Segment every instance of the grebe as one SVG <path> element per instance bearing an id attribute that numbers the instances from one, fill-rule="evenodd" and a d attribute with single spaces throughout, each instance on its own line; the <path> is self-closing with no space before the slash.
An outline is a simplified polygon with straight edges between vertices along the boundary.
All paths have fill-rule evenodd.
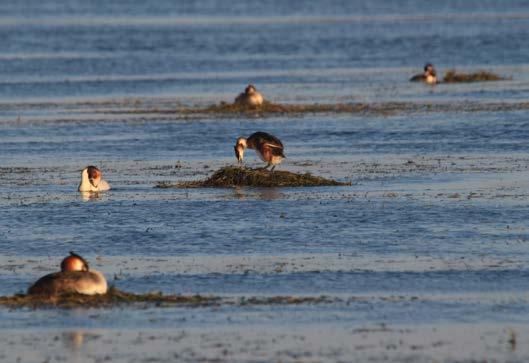
<path id="1" fill-rule="evenodd" d="M 424 82 L 428 84 L 435 84 L 437 83 L 436 72 L 433 65 L 431 63 L 427 63 L 424 67 L 424 71 L 422 74 L 418 74 L 414 76 L 409 80 L 413 82 L 416 81 Z"/>
<path id="2" fill-rule="evenodd" d="M 257 153 L 262 160 L 267 163 L 265 169 L 272 165 L 271 171 L 273 171 L 276 165 L 280 163 L 285 157 L 284 152 L 283 154 L 284 148 L 282 142 L 276 137 L 270 134 L 263 132 L 256 132 L 247 138 L 238 137 L 238 138 L 234 147 L 236 157 L 239 163 L 242 163 L 244 155 L 244 150 L 247 148 L 256 150 Z"/>
<path id="3" fill-rule="evenodd" d="M 262 95 L 256 89 L 251 83 L 246 88 L 244 93 L 238 95 L 235 100 L 235 104 L 251 107 L 257 107 L 262 105 L 264 100 Z"/>
<path id="4" fill-rule="evenodd" d="M 58 295 L 66 293 L 76 293 L 88 295 L 103 294 L 107 293 L 107 281 L 101 272 L 94 270 L 90 270 L 85 259 L 71 251 L 69 256 L 63 259 L 61 263 L 61 271 L 43 276 L 28 289 L 28 294 L 35 295 L 45 295 L 49 296 Z"/>
<path id="5" fill-rule="evenodd" d="M 110 189 L 110 185 L 106 181 L 101 179 L 102 175 L 101 171 L 97 167 L 93 166 L 88 166 L 82 170 L 81 175 L 81 181 L 78 188 L 78 191 L 83 192 L 91 192 L 106 191 Z"/>

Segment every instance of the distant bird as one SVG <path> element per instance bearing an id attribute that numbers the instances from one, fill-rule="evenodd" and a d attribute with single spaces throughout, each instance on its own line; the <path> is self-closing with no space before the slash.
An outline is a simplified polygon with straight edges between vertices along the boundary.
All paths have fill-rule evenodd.
<path id="1" fill-rule="evenodd" d="M 430 84 L 436 84 L 437 82 L 436 72 L 433 65 L 431 63 L 427 63 L 424 67 L 424 71 L 422 74 L 418 74 L 414 76 L 410 79 L 410 81 L 415 82 L 424 82 Z"/>
<path id="2" fill-rule="evenodd" d="M 63 259 L 61 263 L 61 271 L 43 276 L 28 289 L 28 294 L 33 295 L 42 295 L 51 296 L 69 293 L 77 293 L 86 295 L 105 294 L 107 291 L 107 281 L 101 272 L 94 270 L 90 270 L 85 259 L 71 251 L 69 256 Z"/>
<path id="3" fill-rule="evenodd" d="M 251 83 L 246 88 L 244 93 L 240 93 L 235 100 L 235 104 L 244 106 L 253 107 L 261 106 L 264 102 L 263 97 L 256 89 Z"/>
<path id="4" fill-rule="evenodd" d="M 106 191 L 110 189 L 110 185 L 106 181 L 101 179 L 102 175 L 101 171 L 95 166 L 88 166 L 82 170 L 81 175 L 81 181 L 78 188 L 78 191 L 83 192 L 91 192 Z"/>
<path id="5" fill-rule="evenodd" d="M 265 169 L 272 165 L 271 171 L 273 171 L 276 165 L 282 162 L 285 157 L 284 152 L 283 154 L 284 148 L 282 142 L 276 137 L 265 132 L 256 132 L 247 138 L 240 137 L 238 138 L 234 147 L 236 157 L 239 163 L 242 163 L 244 155 L 245 148 L 254 149 L 262 160 L 267 163 Z"/>

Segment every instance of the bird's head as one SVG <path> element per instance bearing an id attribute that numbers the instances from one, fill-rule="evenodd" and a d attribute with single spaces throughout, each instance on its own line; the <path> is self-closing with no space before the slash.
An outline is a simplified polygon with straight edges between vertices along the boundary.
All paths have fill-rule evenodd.
<path id="1" fill-rule="evenodd" d="M 89 267 L 87 261 L 79 255 L 73 252 L 70 252 L 70 256 L 67 257 L 62 260 L 61 265 L 61 271 L 65 272 L 68 271 L 88 271 Z"/>
<path id="2" fill-rule="evenodd" d="M 247 147 L 247 142 L 245 138 L 239 137 L 236 142 L 235 146 L 234 147 L 235 155 L 239 163 L 242 163 L 244 156 L 244 151 Z"/>

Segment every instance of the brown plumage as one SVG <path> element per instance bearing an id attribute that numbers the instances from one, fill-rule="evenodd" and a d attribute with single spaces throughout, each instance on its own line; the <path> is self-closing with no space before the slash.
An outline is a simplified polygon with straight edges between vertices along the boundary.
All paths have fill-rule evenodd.
<path id="1" fill-rule="evenodd" d="M 262 105 L 264 101 L 263 96 L 256 89 L 252 84 L 251 84 L 246 87 L 245 92 L 238 95 L 235 100 L 235 104 L 236 104 L 248 107 L 257 107 Z"/>
<path id="2" fill-rule="evenodd" d="M 273 171 L 276 165 L 280 163 L 285 157 L 283 144 L 278 138 L 265 132 L 255 132 L 246 139 L 241 137 L 237 139 L 236 144 L 234 147 L 236 156 L 239 162 L 242 162 L 244 154 L 244 150 L 247 148 L 256 150 L 257 153 L 262 160 L 267 163 L 266 168 L 272 165 L 271 171 Z"/>
<path id="3" fill-rule="evenodd" d="M 70 255 L 61 261 L 61 272 L 52 273 L 44 276 L 35 282 L 28 290 L 28 294 L 35 295 L 42 295 L 51 296 L 69 293 L 77 293 L 89 295 L 100 294 L 106 293 L 107 289 L 107 282 L 103 275 L 99 272 L 94 270 L 90 270 L 87 262 L 80 256 L 70 251 Z"/>
<path id="4" fill-rule="evenodd" d="M 102 175 L 101 171 L 96 167 L 94 166 L 88 166 L 87 169 L 88 177 L 91 181 L 100 179 Z"/>

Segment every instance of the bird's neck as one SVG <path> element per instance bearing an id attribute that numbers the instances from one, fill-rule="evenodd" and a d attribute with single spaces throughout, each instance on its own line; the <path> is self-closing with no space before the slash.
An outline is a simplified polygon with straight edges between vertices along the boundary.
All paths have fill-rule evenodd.
<path id="1" fill-rule="evenodd" d="M 245 140 L 246 148 L 251 149 L 255 149 L 255 145 L 254 140 L 250 139 L 247 139 Z"/>
<path id="2" fill-rule="evenodd" d="M 81 181 L 79 186 L 79 190 L 82 191 L 88 191 L 92 189 L 92 185 L 89 180 L 87 171 L 85 169 L 82 173 Z"/>

